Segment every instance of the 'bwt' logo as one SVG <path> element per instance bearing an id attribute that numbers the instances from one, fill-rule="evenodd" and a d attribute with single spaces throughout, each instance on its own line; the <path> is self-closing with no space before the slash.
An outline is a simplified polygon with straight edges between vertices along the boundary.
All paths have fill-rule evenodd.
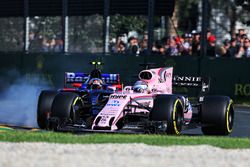
<path id="1" fill-rule="evenodd" d="M 112 102 L 107 104 L 107 106 L 119 107 L 120 106 L 120 102 L 117 100 L 113 100 Z"/>

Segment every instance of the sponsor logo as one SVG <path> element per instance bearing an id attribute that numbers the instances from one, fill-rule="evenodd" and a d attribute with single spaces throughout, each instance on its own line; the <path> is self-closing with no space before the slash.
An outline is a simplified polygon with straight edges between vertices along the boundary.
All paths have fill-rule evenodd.
<path id="1" fill-rule="evenodd" d="M 235 89 L 234 94 L 236 96 L 250 96 L 250 84 L 235 84 L 235 88 L 234 91 Z"/>
<path id="2" fill-rule="evenodd" d="M 120 102 L 117 100 L 112 100 L 112 102 L 107 104 L 106 105 L 106 106 L 119 107 L 120 106 Z"/>
<path id="3" fill-rule="evenodd" d="M 89 74 L 82 73 L 66 72 L 65 74 L 65 78 L 67 83 L 82 83 L 88 80 L 89 78 Z M 104 82 L 112 84 L 119 83 L 119 75 L 117 74 L 102 74 L 102 79 Z"/>
<path id="4" fill-rule="evenodd" d="M 165 81 L 167 78 L 171 78 L 172 77 L 172 73 L 170 72 L 165 71 L 164 74 Z"/>
<path id="5" fill-rule="evenodd" d="M 119 83 L 119 75 L 117 74 L 102 74 L 102 79 L 104 82 L 112 84 L 112 83 L 116 84 L 114 83 Z"/>
<path id="6" fill-rule="evenodd" d="M 173 80 L 177 82 L 201 82 L 202 80 L 202 78 L 200 77 L 194 77 L 180 76 L 174 76 Z"/>
<path id="7" fill-rule="evenodd" d="M 110 95 L 110 98 L 113 99 L 126 99 L 127 95 Z"/>
<path id="8" fill-rule="evenodd" d="M 80 82 L 80 83 L 84 82 L 89 78 L 87 77 L 82 76 L 78 75 L 74 74 L 76 73 L 72 73 L 68 72 L 70 73 L 66 73 L 66 82 L 70 83 L 73 82 Z"/>
<path id="9" fill-rule="evenodd" d="M 161 83 L 165 82 L 172 78 L 172 68 L 163 68 L 161 69 L 160 70 L 160 81 L 159 79 L 160 83 Z"/>

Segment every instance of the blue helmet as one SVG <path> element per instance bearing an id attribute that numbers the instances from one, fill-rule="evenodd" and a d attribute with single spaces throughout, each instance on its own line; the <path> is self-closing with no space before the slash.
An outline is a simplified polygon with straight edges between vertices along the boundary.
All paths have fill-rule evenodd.
<path id="1" fill-rule="evenodd" d="M 90 79 L 88 83 L 90 86 L 90 88 L 95 90 L 96 89 L 102 89 L 103 81 L 101 79 L 97 78 L 93 78 L 91 79 Z"/>
<path id="2" fill-rule="evenodd" d="M 146 91 L 148 88 L 148 86 L 146 82 L 142 81 L 136 81 L 133 87 L 133 91 L 136 92 L 142 93 Z"/>

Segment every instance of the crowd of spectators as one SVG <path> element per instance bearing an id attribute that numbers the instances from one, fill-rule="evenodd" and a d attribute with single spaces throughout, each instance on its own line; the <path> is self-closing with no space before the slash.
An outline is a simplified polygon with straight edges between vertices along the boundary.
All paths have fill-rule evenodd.
<path id="1" fill-rule="evenodd" d="M 156 40 L 153 44 L 151 55 L 176 56 L 200 56 L 201 46 L 201 34 L 195 30 L 191 32 L 182 34 L 182 35 L 171 36 L 165 37 L 160 40 Z M 246 33 L 245 29 L 239 29 L 237 33 L 226 39 L 222 40 L 217 40 L 214 34 L 209 29 L 207 32 L 207 50 L 206 55 L 212 57 L 225 57 L 240 58 L 245 57 L 250 58 L 250 45 L 249 38 Z M 148 36 L 147 32 L 140 36 L 139 36 L 137 32 L 131 32 L 131 33 L 119 35 L 116 39 L 112 39 L 110 42 L 110 53 L 132 55 L 144 55 L 148 53 Z M 41 36 L 37 36 L 33 33 L 29 33 L 29 39 L 30 43 L 29 48 L 31 51 L 52 52 L 63 52 L 63 40 L 54 36 L 48 38 Z"/>
<path id="2" fill-rule="evenodd" d="M 249 39 L 244 29 L 239 29 L 239 32 L 233 36 L 232 35 L 231 39 L 225 39 L 223 42 L 222 46 L 219 47 L 218 54 L 222 57 L 234 57 L 238 58 L 245 57 L 250 58 L 250 44 Z"/>
<path id="3" fill-rule="evenodd" d="M 201 34 L 194 30 L 189 33 L 185 33 L 180 36 L 174 36 L 164 37 L 163 39 L 155 41 L 152 48 L 152 54 L 155 54 L 167 56 L 181 56 L 179 55 L 188 56 L 199 56 L 201 48 Z M 234 35 L 229 38 L 222 41 L 218 41 L 213 33 L 209 29 L 207 32 L 207 51 L 206 55 L 212 57 L 236 57 L 234 58 L 249 57 L 250 59 L 250 44 L 249 39 L 244 29 L 239 29 L 237 34 Z M 121 35 L 114 39 L 110 43 L 110 52 L 115 53 L 133 55 L 143 55 L 147 53 L 148 47 L 148 37 L 146 32 L 141 39 L 136 35 L 127 37 L 129 38 L 123 37 L 127 35 Z"/>
<path id="4" fill-rule="evenodd" d="M 32 32 L 30 32 L 29 37 L 29 41 L 30 43 L 29 48 L 31 51 L 36 50 L 34 51 L 45 52 L 62 52 L 63 50 L 63 41 L 62 39 L 57 37 L 54 35 L 50 38 L 45 37 L 41 35 L 36 35 Z"/>

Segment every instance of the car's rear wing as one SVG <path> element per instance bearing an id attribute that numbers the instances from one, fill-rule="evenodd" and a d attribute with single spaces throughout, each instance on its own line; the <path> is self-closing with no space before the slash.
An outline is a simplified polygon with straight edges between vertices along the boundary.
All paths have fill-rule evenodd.
<path id="1" fill-rule="evenodd" d="M 173 80 L 172 82 L 173 86 L 182 87 L 194 87 L 201 88 L 201 92 L 204 93 L 208 93 L 210 88 L 210 79 L 206 77 L 202 77 L 186 76 L 181 76 L 175 75 L 173 76 Z"/>
<path id="2" fill-rule="evenodd" d="M 80 84 L 84 84 L 90 79 L 91 79 L 89 74 L 85 73 L 73 72 L 65 72 L 65 85 L 68 84 L 75 84 L 79 83 Z M 101 78 L 105 84 L 112 85 L 119 85 L 120 83 L 120 75 L 118 74 L 101 74 Z"/>

